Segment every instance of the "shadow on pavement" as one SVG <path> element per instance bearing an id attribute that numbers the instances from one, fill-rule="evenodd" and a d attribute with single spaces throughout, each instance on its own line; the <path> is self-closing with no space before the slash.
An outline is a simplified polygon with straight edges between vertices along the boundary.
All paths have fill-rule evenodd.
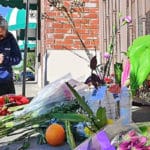
<path id="1" fill-rule="evenodd" d="M 150 121 L 150 106 L 138 106 L 136 110 L 134 112 L 133 110 L 132 117 L 133 121 L 136 122 L 145 122 Z"/>
<path id="2" fill-rule="evenodd" d="M 60 146 L 56 147 L 52 147 L 46 144 L 41 145 L 37 144 L 37 139 L 36 137 L 32 137 L 31 139 L 30 146 L 27 150 L 70 150 L 69 146 L 67 144 Z M 18 148 L 22 148 L 21 147 L 23 143 L 24 142 L 20 141 L 18 142 L 17 142 L 7 146 L 7 143 L 0 143 L 1 147 L 0 145 L 0 150 L 23 150 Z"/>

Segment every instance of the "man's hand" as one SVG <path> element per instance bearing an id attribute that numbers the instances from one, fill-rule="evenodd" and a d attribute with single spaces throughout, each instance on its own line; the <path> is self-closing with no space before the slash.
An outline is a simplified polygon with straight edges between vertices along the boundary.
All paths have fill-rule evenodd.
<path id="1" fill-rule="evenodd" d="M 4 60 L 4 55 L 2 54 L 0 54 L 0 64 L 2 64 Z"/>

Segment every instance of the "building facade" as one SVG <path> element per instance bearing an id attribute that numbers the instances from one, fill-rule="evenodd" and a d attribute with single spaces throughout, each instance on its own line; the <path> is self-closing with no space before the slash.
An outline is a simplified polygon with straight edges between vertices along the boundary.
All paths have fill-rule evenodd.
<path id="1" fill-rule="evenodd" d="M 69 71 L 77 76 L 78 72 L 90 72 L 89 66 L 89 62 L 86 61 L 87 57 L 84 52 L 85 48 L 84 45 L 92 54 L 94 49 L 98 50 L 100 49 L 99 42 L 99 37 L 100 39 L 99 32 L 100 34 L 99 27 L 99 0 L 87 0 L 83 2 L 84 7 L 80 6 L 81 7 L 74 6 L 74 11 L 70 14 L 71 3 L 72 1 L 64 0 L 63 4 L 68 11 L 71 18 L 72 22 L 66 17 L 66 13 L 60 11 L 54 7 L 50 7 L 48 0 L 43 0 L 45 1 L 41 1 L 41 17 L 40 21 L 41 27 L 41 39 L 39 44 L 41 53 L 41 64 L 42 62 L 41 69 L 41 76 L 39 79 L 42 81 L 40 82 L 54 80 L 57 75 L 61 76 L 65 75 Z M 83 59 L 76 56 L 78 55 L 86 60 L 81 60 Z M 83 67 L 81 70 L 80 68 L 82 63 Z"/>
<path id="2" fill-rule="evenodd" d="M 139 36 L 145 35 L 146 34 L 150 34 L 150 1 L 148 0 L 100 0 L 100 5 L 101 17 L 100 19 L 102 23 L 100 25 L 101 39 L 100 37 L 101 48 L 100 48 L 102 53 L 106 52 L 109 45 L 112 39 L 113 26 L 115 26 L 118 28 L 121 26 L 122 22 L 122 18 L 126 16 L 131 16 L 132 21 L 131 23 L 121 27 L 118 31 L 117 33 L 114 51 L 114 60 L 113 58 L 114 63 L 117 62 L 122 62 L 124 59 L 124 54 L 121 52 L 126 52 L 128 48 L 132 43 L 133 40 Z M 121 17 L 119 18 L 120 13 Z"/>
<path id="3" fill-rule="evenodd" d="M 50 6 L 48 0 L 45 0 L 40 2 L 40 38 L 39 46 L 40 52 L 40 58 L 41 58 L 39 70 L 39 83 L 42 83 L 42 85 L 45 85 L 47 81 L 51 82 L 51 76 L 57 76 L 57 71 L 59 76 L 63 74 L 58 72 L 63 72 L 64 67 L 72 72 L 74 72 L 71 68 L 75 68 L 77 67 L 76 71 L 79 71 L 78 67 L 81 69 L 79 70 L 86 72 L 84 73 L 91 72 L 87 69 L 83 69 L 86 66 L 88 67 L 89 64 L 79 60 L 70 52 L 74 52 L 84 57 L 86 56 L 83 53 L 84 48 L 79 38 L 76 33 L 77 30 L 86 47 L 92 53 L 96 49 L 98 52 L 99 60 L 100 64 L 105 62 L 103 55 L 107 50 L 110 43 L 112 39 L 113 28 L 114 26 L 118 28 L 122 22 L 122 18 L 126 16 L 131 16 L 132 20 L 132 23 L 124 25 L 118 30 L 114 47 L 114 55 L 113 62 L 123 62 L 124 58 L 124 54 L 121 52 L 126 52 L 129 46 L 136 37 L 147 34 L 150 34 L 150 0 L 84 0 L 85 4 L 83 5 L 85 6 L 81 13 L 75 12 L 71 14 L 73 20 L 76 28 L 76 32 L 72 27 L 70 23 L 64 16 L 63 13 Z M 64 1 L 64 5 L 67 9 L 70 5 L 70 1 Z M 70 66 L 66 67 L 65 64 L 70 64 Z M 85 64 L 83 68 L 81 64 Z M 54 58 L 57 56 L 56 60 Z M 78 62 L 78 66 L 75 66 L 77 64 Z M 53 63 L 58 62 L 60 63 Z"/>

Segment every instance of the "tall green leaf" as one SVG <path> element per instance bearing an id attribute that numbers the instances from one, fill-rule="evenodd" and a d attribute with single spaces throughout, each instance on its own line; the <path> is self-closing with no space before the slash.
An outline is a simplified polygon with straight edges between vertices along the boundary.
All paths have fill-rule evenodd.
<path id="1" fill-rule="evenodd" d="M 72 150 L 76 147 L 75 141 L 73 135 L 71 131 L 71 125 L 69 121 L 65 121 L 65 125 L 67 138 L 67 141 L 71 149 Z"/>
<path id="2" fill-rule="evenodd" d="M 72 86 L 68 83 L 66 83 L 69 88 L 76 98 L 76 99 L 80 105 L 83 109 L 83 110 L 87 112 L 89 116 L 94 116 L 92 111 L 88 105 L 84 100 Z"/>
<path id="3" fill-rule="evenodd" d="M 63 121 L 68 120 L 66 121 L 75 122 L 86 122 L 90 121 L 88 117 L 82 114 L 70 113 L 62 114 L 64 113 L 56 113 L 52 114 L 53 117 Z"/>
<path id="4" fill-rule="evenodd" d="M 114 64 L 115 78 L 115 82 L 120 85 L 121 83 L 122 67 L 122 63 L 116 63 Z"/>

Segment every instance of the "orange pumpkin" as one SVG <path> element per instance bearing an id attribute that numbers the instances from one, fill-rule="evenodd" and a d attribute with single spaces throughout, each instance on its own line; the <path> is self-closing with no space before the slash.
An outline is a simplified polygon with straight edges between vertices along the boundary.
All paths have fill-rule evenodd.
<path id="1" fill-rule="evenodd" d="M 53 124 L 49 126 L 46 131 L 45 136 L 47 143 L 53 146 L 58 146 L 63 144 L 65 140 L 65 131 L 63 127 L 61 125 L 57 124 Z"/>

